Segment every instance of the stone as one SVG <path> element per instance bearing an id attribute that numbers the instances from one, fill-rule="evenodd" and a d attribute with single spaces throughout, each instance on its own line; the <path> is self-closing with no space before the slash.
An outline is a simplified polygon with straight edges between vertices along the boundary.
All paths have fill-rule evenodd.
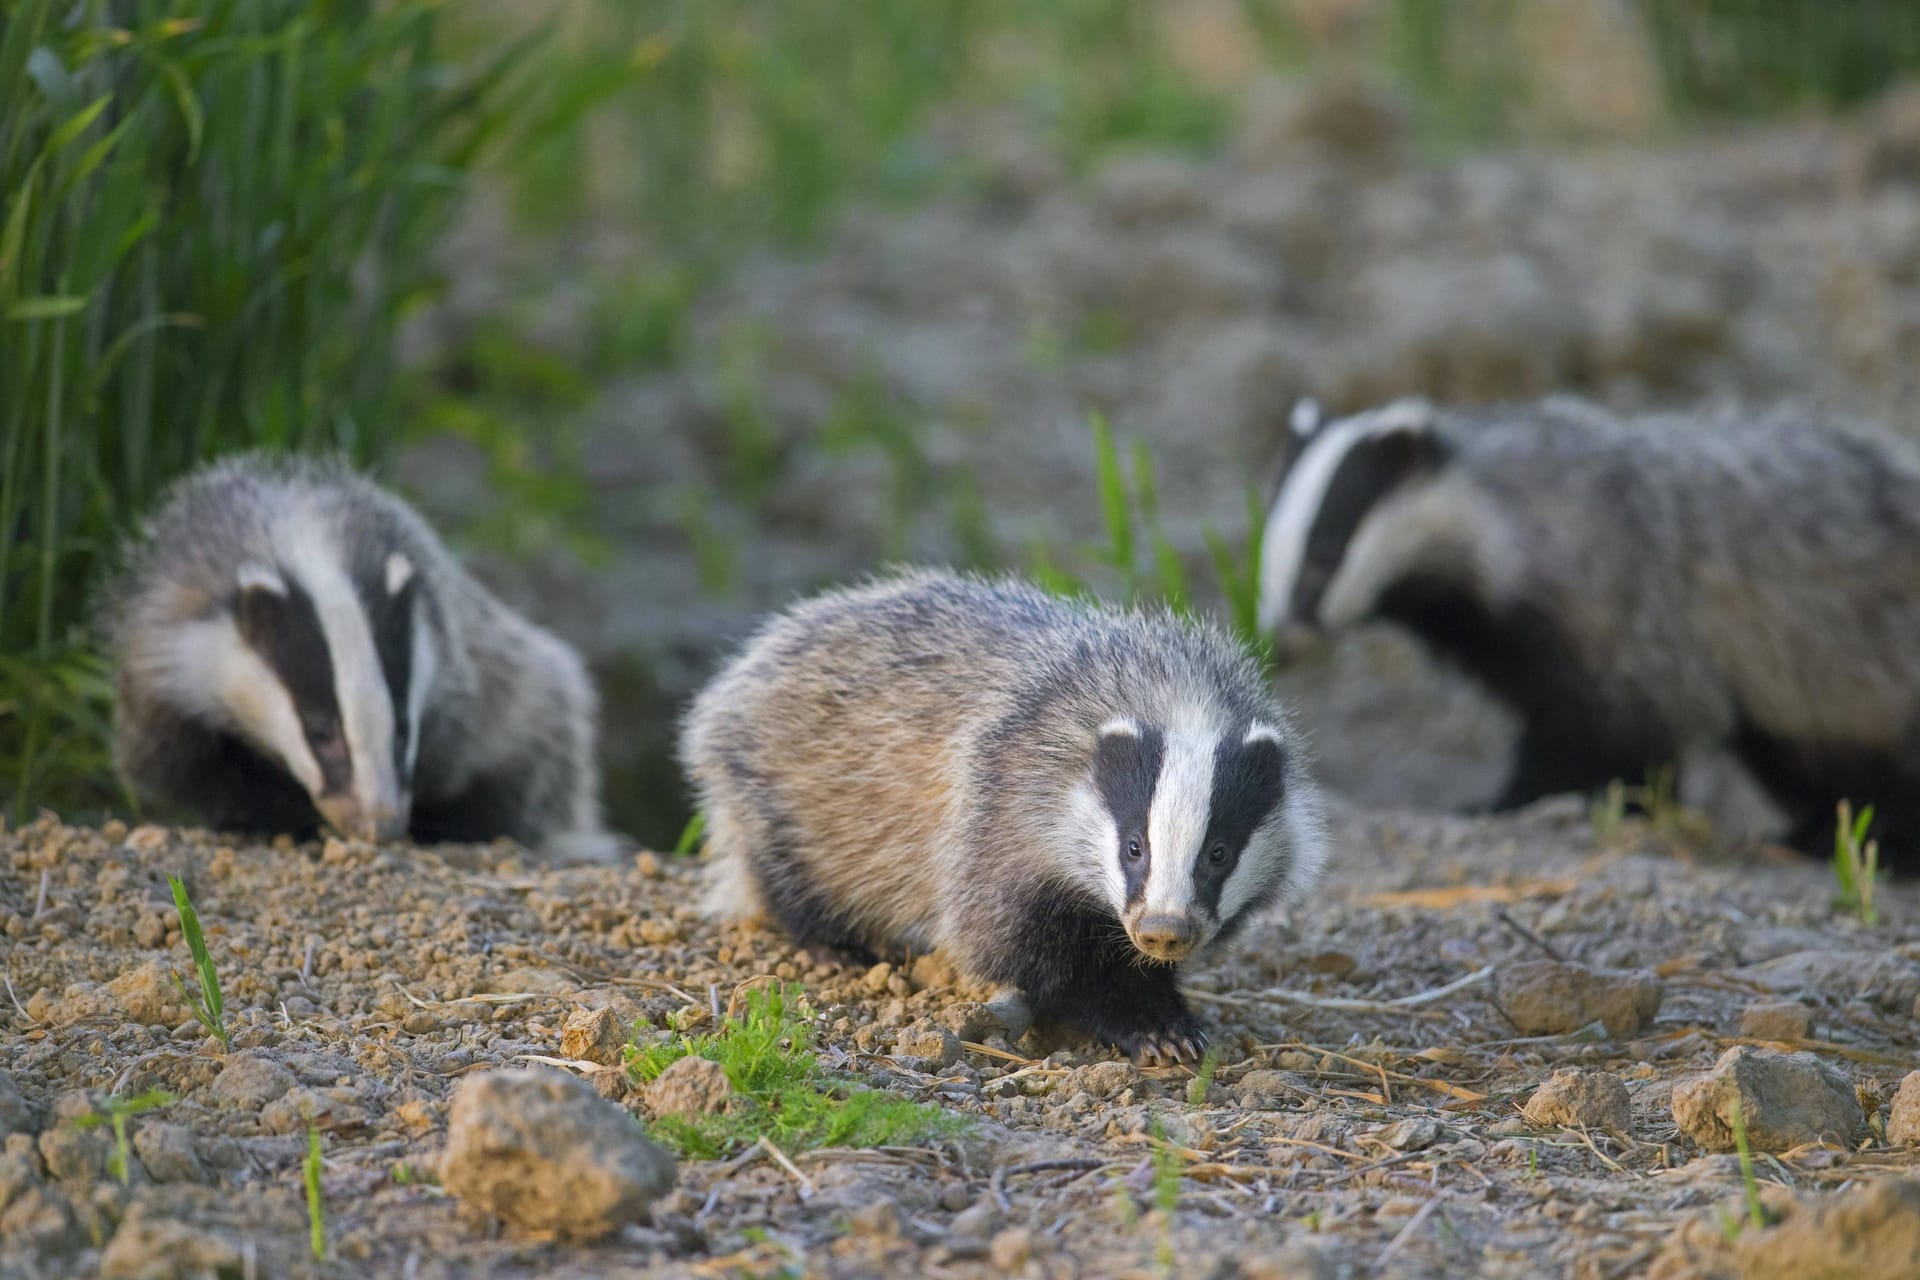
<path id="1" fill-rule="evenodd" d="M 475 1209 L 498 1217 L 520 1231 L 578 1241 L 597 1240 L 646 1218 L 649 1204 L 672 1188 L 676 1167 L 673 1156 L 649 1141 L 626 1111 L 598 1096 L 587 1082 L 551 1069 L 513 1070 L 495 1069 L 469 1076 L 458 1086 L 451 1103 L 447 1146 L 439 1167 L 444 1188 Z"/>
<path id="2" fill-rule="evenodd" d="M 1920 963 L 1894 952 L 1867 950 L 1803 950 L 1733 970 L 1733 976 L 1787 997 L 1805 996 L 1842 1002 L 1861 998 L 1887 1010 L 1906 1009 L 1920 996 Z"/>
<path id="3" fill-rule="evenodd" d="M 893 1201 L 885 1199 L 878 1199 L 869 1202 L 854 1211 L 848 1218 L 849 1229 L 856 1235 L 885 1238 L 898 1237 L 904 1233 L 899 1212 Z"/>
<path id="4" fill-rule="evenodd" d="M 603 1007 L 598 1009 L 577 1009 L 569 1013 L 561 1025 L 561 1051 L 564 1056 L 616 1067 L 623 1061 L 627 1038 L 619 1019 L 612 1009 Z"/>
<path id="5" fill-rule="evenodd" d="M 1444 1130 L 1440 1123 L 1429 1117 L 1411 1117 L 1385 1126 L 1372 1136 L 1391 1149 L 1398 1151 L 1419 1151 L 1432 1146 L 1444 1136 Z"/>
<path id="6" fill-rule="evenodd" d="M 1915 1070 L 1902 1079 L 1892 1101 L 1886 1128 L 1887 1141 L 1894 1146 L 1920 1147 L 1920 1070 Z"/>
<path id="7" fill-rule="evenodd" d="M 1812 1011 L 1806 1005 L 1790 1000 L 1770 1000 L 1751 1003 L 1741 1012 L 1740 1035 L 1752 1038 L 1779 1041 L 1795 1041 L 1811 1038 Z"/>
<path id="8" fill-rule="evenodd" d="M 1631 1100 L 1624 1083 L 1618 1076 L 1606 1071 L 1586 1068 L 1558 1069 L 1537 1089 L 1521 1112 L 1528 1123 L 1545 1128 L 1576 1128 L 1625 1134 L 1631 1130 Z"/>
<path id="9" fill-rule="evenodd" d="M 19 1092 L 12 1076 L 9 1072 L 0 1069 L 0 1142 L 13 1133 L 32 1133 L 36 1131 L 33 1113 Z"/>
<path id="10" fill-rule="evenodd" d="M 991 1198 L 984 1197 L 956 1214 L 950 1225 L 950 1231 L 953 1236 L 989 1240 L 1002 1226 L 1002 1213 Z"/>
<path id="11" fill-rule="evenodd" d="M 261 1108 L 260 1122 L 271 1133 L 302 1133 L 310 1126 L 323 1131 L 343 1131 L 360 1129 L 367 1125 L 369 1117 L 364 1098 L 353 1089 L 346 1087 L 317 1088 L 299 1087 Z"/>
<path id="12" fill-rule="evenodd" d="M 233 1057 L 208 1086 L 209 1100 L 215 1104 L 245 1111 L 255 1111 L 284 1096 L 296 1083 L 293 1073 L 276 1061 L 259 1054 Z"/>
<path id="13" fill-rule="evenodd" d="M 1779 1151 L 1816 1141 L 1846 1146 L 1864 1119 L 1851 1082 L 1844 1074 L 1811 1053 L 1783 1053 L 1738 1046 L 1728 1049 L 1708 1073 L 1675 1086 L 1671 1109 L 1680 1128 L 1708 1151 L 1734 1151 L 1733 1115 L 1736 1101 L 1753 1150 Z"/>
<path id="14" fill-rule="evenodd" d="M 1743 1230 L 1733 1244 L 1741 1280 L 1909 1280 L 1920 1273 L 1920 1178 L 1865 1180 L 1836 1194 L 1768 1199 L 1779 1220 L 1764 1230 Z"/>
<path id="15" fill-rule="evenodd" d="M 180 1002 L 167 966 L 160 960 L 152 959 L 107 983 L 106 990 L 127 1018 L 137 1023 L 172 1027 L 188 1012 Z"/>
<path id="16" fill-rule="evenodd" d="M 924 1070 L 930 1072 L 941 1070 L 959 1061 L 962 1051 L 960 1040 L 954 1033 L 929 1019 L 922 1018 L 902 1030 L 895 1041 L 894 1056 L 912 1060 Z"/>
<path id="17" fill-rule="evenodd" d="M 993 1236 L 989 1249 L 989 1257 L 992 1265 L 1003 1272 L 1013 1272 L 1023 1268 L 1033 1255 L 1035 1244 L 1032 1230 L 1022 1227 L 1007 1227 Z"/>
<path id="18" fill-rule="evenodd" d="M 724 1070 L 716 1061 L 690 1054 L 673 1062 L 653 1081 L 647 1085 L 643 1096 L 649 1112 L 656 1117 L 669 1116 L 689 1116 L 724 1111 L 733 1089 Z"/>
<path id="19" fill-rule="evenodd" d="M 152 1179 L 157 1182 L 203 1183 L 207 1181 L 206 1171 L 200 1159 L 192 1131 L 184 1125 L 164 1122 L 142 1123 L 131 1138 L 134 1151 Z"/>
<path id="20" fill-rule="evenodd" d="M 1298 1096 L 1300 1086 L 1289 1072 L 1263 1068 L 1249 1071 L 1234 1084 L 1231 1091 L 1244 1108 L 1272 1109 L 1273 1105 L 1289 1098 Z"/>
<path id="21" fill-rule="evenodd" d="M 1622 1038 L 1633 1035 L 1652 1022 L 1665 993 L 1657 977 L 1650 972 L 1597 969 L 1580 964 L 1538 959 L 1501 967 L 1494 979 L 1494 1001 L 1523 1035 L 1568 1034 L 1599 1020 L 1611 1037 Z"/>
<path id="22" fill-rule="evenodd" d="M 1111 1099 L 1131 1086 L 1137 1076 L 1133 1064 L 1123 1061 L 1104 1061 L 1080 1068 L 1076 1074 L 1077 1086 L 1096 1099 Z"/>
<path id="23" fill-rule="evenodd" d="M 978 1043 L 990 1035 L 1007 1031 L 998 1013 L 987 1004 L 976 1001 L 960 1001 L 943 1007 L 933 1018 L 962 1041 Z"/>
<path id="24" fill-rule="evenodd" d="M 250 1270 L 239 1241 L 222 1233 L 208 1230 L 203 1223 L 177 1218 L 144 1202 L 135 1202 L 101 1256 L 100 1273 L 104 1280 L 186 1280 L 190 1277 L 242 1274 Z"/>

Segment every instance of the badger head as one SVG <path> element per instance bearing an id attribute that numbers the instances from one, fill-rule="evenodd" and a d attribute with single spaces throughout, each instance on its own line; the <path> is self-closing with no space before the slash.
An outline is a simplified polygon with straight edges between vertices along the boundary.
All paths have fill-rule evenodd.
<path id="1" fill-rule="evenodd" d="M 158 656 L 163 687 L 184 711 L 233 735 L 285 770 L 307 792 L 322 823 L 343 835 L 383 840 L 403 834 L 409 822 L 421 713 L 438 664 L 415 565 L 404 552 L 388 547 L 345 553 L 325 528 L 294 519 L 279 530 L 271 557 L 240 562 L 225 594 L 191 624 L 172 633 Z"/>
<path id="2" fill-rule="evenodd" d="M 1208 724 L 1156 725 L 1123 718 L 1099 726 L 1088 780 L 1075 792 L 1075 826 L 1086 846 L 1078 851 L 1139 953 L 1151 962 L 1178 963 L 1231 930 L 1253 911 L 1281 897 L 1299 898 L 1317 877 L 1324 853 L 1315 791 L 1289 756 L 1288 738 L 1277 725 L 1254 721 L 1224 731 Z"/>
<path id="3" fill-rule="evenodd" d="M 1385 504 L 1436 473 L 1448 459 L 1446 444 L 1437 434 L 1436 414 L 1424 400 L 1406 400 L 1325 424 L 1311 400 L 1296 407 L 1282 476 L 1266 522 L 1262 541 L 1259 619 L 1263 632 L 1278 633 L 1282 648 L 1308 634 L 1351 624 L 1370 616 L 1393 570 L 1379 562 L 1384 549 L 1369 527 Z"/>

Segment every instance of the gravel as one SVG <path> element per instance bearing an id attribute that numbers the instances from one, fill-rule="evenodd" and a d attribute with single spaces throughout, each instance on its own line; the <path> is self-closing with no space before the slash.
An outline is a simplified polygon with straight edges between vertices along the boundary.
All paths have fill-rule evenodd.
<path id="1" fill-rule="evenodd" d="M 189 830 L 66 827 L 50 819 L 0 833 L 0 919 L 30 919 L 43 880 L 68 929 L 8 937 L 5 970 L 20 1004 L 0 996 L 0 1110 L 15 1130 L 0 1148 L 0 1234 L 36 1280 L 102 1273 L 198 1275 L 210 1257 L 252 1256 L 262 1276 L 311 1271 L 302 1171 L 310 1119 L 320 1131 L 329 1267 L 351 1274 L 480 1273 L 500 1277 L 808 1268 L 858 1276 L 943 1272 L 986 1280 L 1001 1232 L 1026 1232 L 1029 1274 L 1155 1274 L 1164 1248 L 1197 1275 L 1366 1275 L 1397 1240 L 1390 1274 L 1644 1274 L 1673 1238 L 1739 1201 L 1738 1164 L 1678 1126 L 1668 1100 L 1745 1038 L 1741 1019 L 1762 993 L 1732 974 L 1795 953 L 1920 955 L 1920 886 L 1888 882 L 1872 930 L 1833 910 L 1826 867 L 1674 850 L 1636 818 L 1600 837 L 1578 806 L 1550 804 L 1493 820 L 1366 811 L 1335 805 L 1336 868 L 1322 892 L 1289 917 L 1261 921 L 1189 973 L 1189 992 L 1218 1050 L 1204 1096 L 1187 1068 L 1139 1069 L 1062 1026 L 1013 1029 L 984 1011 L 1012 1007 L 925 955 L 880 974 L 760 927 L 717 928 L 698 915 L 698 865 L 656 854 L 625 868 L 546 869 L 505 845 L 478 848 L 251 843 Z M 685 1028 L 711 1030 L 711 1006 L 769 978 L 796 983 L 828 1076 L 948 1109 L 968 1130 L 920 1148 L 786 1153 L 804 1181 L 763 1152 L 668 1164 L 645 1143 L 655 1101 L 602 1061 Z M 1664 999 L 1632 1038 L 1518 1031 L 1502 1011 L 1513 992 L 1482 980 L 1437 1001 L 1395 1006 L 1488 967 L 1509 977 L 1537 964 L 1542 939 L 1588 976 L 1555 983 L 1658 971 Z M 1887 1137 L 1907 1133 L 1901 1081 L 1920 1054 L 1920 1022 L 1846 985 L 1800 996 L 1817 1021 L 1818 1094 L 1843 1112 L 1859 1097 L 1893 1099 Z M 171 871 L 190 882 L 226 998 L 235 1050 L 97 999 L 120 976 L 186 962 L 178 931 L 148 929 Z M 1757 1167 L 1766 1193 L 1788 1175 L 1809 1204 L 1920 1170 L 1920 1149 L 1882 1143 L 1854 1112 L 1854 1149 L 1787 1147 Z M 1632 1123 L 1616 1134 L 1594 1109 L 1529 1123 L 1570 1073 L 1606 1073 L 1628 1091 Z M 108 1173 L 112 1129 L 75 1124 L 107 1101 L 156 1089 L 177 1100 L 129 1118 L 129 1186 Z M 898 1231 L 849 1236 L 850 1215 L 883 1201 Z M 1161 1209 L 1161 1170 L 1177 1174 L 1172 1212 Z M 1771 1122 L 1762 1088 L 1749 1123 Z"/>

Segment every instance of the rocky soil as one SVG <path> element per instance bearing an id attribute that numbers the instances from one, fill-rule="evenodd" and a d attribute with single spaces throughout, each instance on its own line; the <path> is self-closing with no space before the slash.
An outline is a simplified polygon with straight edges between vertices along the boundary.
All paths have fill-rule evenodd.
<path id="1" fill-rule="evenodd" d="M 0 835 L 0 1277 L 265 1275 L 1086 1276 L 1912 1276 L 1920 1252 L 1920 887 L 1885 887 L 1875 928 L 1833 909 L 1826 869 L 1765 851 L 1741 862 L 1696 853 L 1635 820 L 1603 828 L 1564 801 L 1496 821 L 1339 810 L 1335 866 L 1322 897 L 1193 970 L 1188 984 L 1221 1048 L 1210 1082 L 1185 1069 L 1140 1070 L 1056 1027 L 1015 1038 L 936 955 L 873 970 L 801 951 L 766 930 L 712 927 L 695 912 L 697 864 L 648 854 L 618 868 L 542 868 L 512 848 L 243 844 L 195 831 L 66 828 L 50 818 Z M 747 984 L 769 977 L 802 985 L 828 1069 L 966 1118 L 966 1131 L 920 1146 L 672 1161 L 644 1136 L 656 1113 L 717 1105 L 725 1082 L 691 1068 L 639 1090 L 620 1068 L 624 1044 L 706 1024 Z M 168 974 L 191 968 L 164 876 L 190 885 L 236 1029 L 230 1053 L 193 1023 Z M 126 1180 L 116 1177 L 112 1128 L 78 1121 L 155 1088 L 175 1100 L 128 1118 Z M 326 1261 L 312 1258 L 302 1167 L 310 1123 L 319 1133 Z M 1748 1135 L 1764 1227 L 1747 1221 L 1735 1127 Z"/>
<path id="2" fill-rule="evenodd" d="M 855 211 L 818 254 L 751 260 L 693 309 L 692 336 L 674 369 L 603 385 L 573 423 L 594 497 L 586 522 L 614 553 L 595 564 L 559 551 L 497 570 L 496 581 L 588 651 L 623 734 L 610 745 L 616 816 L 644 837 L 670 841 L 684 813 L 667 759 L 670 712 L 763 612 L 802 592 L 894 559 L 1068 564 L 1115 588 L 1079 548 L 1100 535 L 1088 410 L 1151 450 L 1167 537 L 1186 561 L 1202 605 L 1216 601 L 1203 534 L 1210 526 L 1238 545 L 1247 483 L 1266 485 L 1293 400 L 1311 394 L 1337 412 L 1412 393 L 1465 403 L 1579 391 L 1621 408 L 1785 399 L 1911 431 L 1920 358 L 1920 91 L 1899 92 L 1858 118 L 1640 144 L 1507 150 L 1441 159 L 1420 154 L 1399 103 L 1365 83 L 1276 83 L 1250 94 L 1235 139 L 1217 159 L 1122 154 L 1079 174 L 993 121 L 930 143 L 967 182 L 921 209 Z M 1390 632 L 1370 632 L 1285 674 L 1282 685 L 1314 729 L 1328 781 L 1370 803 L 1452 807 L 1490 795 L 1501 779 L 1511 729 L 1495 710 Z M 524 304 L 528 278 L 548 283 L 531 338 L 565 362 L 587 349 L 592 280 L 632 251 L 616 227 L 583 248 L 525 241 L 482 211 L 449 254 L 459 286 L 444 323 Z M 488 508 L 486 467 L 463 447 L 444 443 L 416 453 L 401 479 L 449 524 Z"/>

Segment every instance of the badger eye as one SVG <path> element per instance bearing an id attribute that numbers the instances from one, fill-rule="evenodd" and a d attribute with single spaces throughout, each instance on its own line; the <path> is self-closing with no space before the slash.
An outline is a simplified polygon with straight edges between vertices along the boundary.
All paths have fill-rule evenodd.
<path id="1" fill-rule="evenodd" d="M 1224 844 L 1215 844 L 1209 851 L 1208 855 L 1210 862 L 1216 865 L 1224 863 L 1228 855 L 1228 850 Z"/>
<path id="2" fill-rule="evenodd" d="M 336 718 L 319 713 L 315 713 L 302 717 L 302 730 L 311 742 L 318 744 L 330 742 L 339 735 L 339 723 Z"/>
<path id="3" fill-rule="evenodd" d="M 1129 839 L 1127 847 L 1127 853 L 1130 858 L 1137 859 L 1141 857 L 1142 853 L 1141 842 L 1137 837 Z"/>

